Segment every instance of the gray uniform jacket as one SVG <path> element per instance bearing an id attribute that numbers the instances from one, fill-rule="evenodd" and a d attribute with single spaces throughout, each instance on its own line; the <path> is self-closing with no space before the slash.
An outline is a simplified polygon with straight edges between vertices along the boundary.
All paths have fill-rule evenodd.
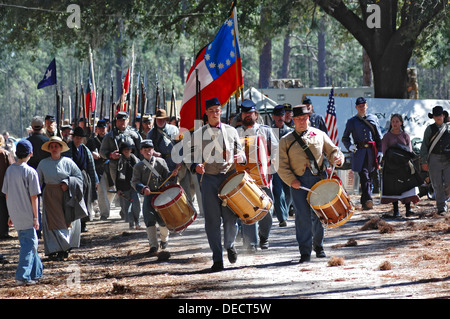
<path id="1" fill-rule="evenodd" d="M 139 193 L 142 194 L 144 188 L 147 186 L 149 187 L 151 191 L 158 191 L 158 187 L 162 184 L 161 183 L 167 179 L 170 173 L 167 164 L 164 159 L 154 156 L 148 161 L 145 159 L 136 164 L 133 168 L 133 174 L 131 182 L 131 186 Z M 148 165 L 150 165 L 154 170 L 150 169 Z"/>
<path id="2" fill-rule="evenodd" d="M 245 160 L 245 153 L 242 147 L 239 136 L 235 128 L 227 124 L 221 123 L 220 128 L 212 127 L 208 124 L 203 126 L 192 133 L 191 142 L 191 154 L 185 158 L 185 162 L 194 172 L 196 164 L 205 163 L 205 173 L 213 175 L 223 174 L 235 169 L 234 155 L 240 154 Z"/>

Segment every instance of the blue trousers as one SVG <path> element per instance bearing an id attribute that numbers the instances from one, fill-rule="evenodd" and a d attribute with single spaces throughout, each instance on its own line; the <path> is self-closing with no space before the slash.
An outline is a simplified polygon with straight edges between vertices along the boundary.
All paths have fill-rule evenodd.
<path id="1" fill-rule="evenodd" d="M 133 189 L 127 191 L 123 191 L 123 196 L 119 197 L 120 201 L 121 210 L 120 215 L 125 217 L 130 226 L 131 227 L 135 226 L 139 226 L 139 218 L 141 209 L 140 208 L 140 202 L 138 193 Z"/>
<path id="2" fill-rule="evenodd" d="M 227 206 L 222 206 L 222 202 L 218 196 L 220 186 L 234 171 L 224 174 L 220 174 L 216 175 L 204 174 L 200 185 L 205 218 L 205 229 L 209 245 L 213 255 L 213 262 L 221 262 L 223 259 L 223 254 L 221 230 L 221 225 L 223 222 L 224 236 L 224 248 L 227 249 L 234 247 L 234 244 L 238 230 L 237 223 L 238 217 Z M 200 179 L 201 175 L 196 175 Z"/>
<path id="3" fill-rule="evenodd" d="M 360 179 L 361 193 L 361 198 L 360 200 L 363 205 L 369 200 L 372 200 L 372 178 L 370 175 L 371 173 L 374 169 L 373 165 L 369 164 L 368 161 L 368 156 L 366 155 L 364 159 L 364 163 L 363 164 L 362 169 L 358 174 Z"/>
<path id="4" fill-rule="evenodd" d="M 143 210 L 143 217 L 146 227 L 156 226 L 156 222 L 157 223 L 161 226 L 165 226 L 164 222 L 158 213 L 154 208 L 151 203 L 152 203 L 152 200 L 155 195 L 151 194 L 152 195 L 144 196 L 143 205 L 142 212 Z"/>
<path id="5" fill-rule="evenodd" d="M 18 236 L 20 244 L 19 260 L 15 276 L 16 280 L 20 280 L 27 281 L 39 279 L 42 275 L 43 270 L 43 266 L 37 250 L 38 248 L 38 240 L 36 232 L 34 228 L 30 228 L 32 229 L 20 230 L 18 232 Z"/>
<path id="6" fill-rule="evenodd" d="M 288 193 L 286 193 L 284 185 L 286 185 L 281 179 L 278 174 L 272 174 L 272 185 L 273 201 L 274 213 L 277 218 L 279 222 L 286 221 L 289 216 L 289 206 L 291 202 L 287 203 L 287 195 L 289 195 L 289 201 L 290 199 L 290 191 L 288 187 Z"/>
<path id="7" fill-rule="evenodd" d="M 306 200 L 308 191 L 301 189 L 295 189 L 291 187 L 291 193 L 295 214 L 296 237 L 301 255 L 311 255 L 312 249 L 318 250 L 323 248 L 324 229 L 322 224 Z M 303 187 L 310 188 L 326 176 L 313 175 L 308 168 L 303 175 L 297 177 Z"/>

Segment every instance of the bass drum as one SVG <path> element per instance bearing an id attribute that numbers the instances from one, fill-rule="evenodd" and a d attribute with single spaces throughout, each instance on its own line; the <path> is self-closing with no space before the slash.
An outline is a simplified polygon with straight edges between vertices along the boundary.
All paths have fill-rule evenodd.
<path id="1" fill-rule="evenodd" d="M 247 159 L 247 163 L 243 165 L 238 163 L 236 165 L 236 171 L 241 172 L 246 171 L 255 181 L 258 186 L 263 187 L 270 187 L 270 164 L 267 145 L 264 135 L 257 135 L 255 136 L 248 136 L 240 139 L 241 143 L 244 148 L 246 157 Z"/>

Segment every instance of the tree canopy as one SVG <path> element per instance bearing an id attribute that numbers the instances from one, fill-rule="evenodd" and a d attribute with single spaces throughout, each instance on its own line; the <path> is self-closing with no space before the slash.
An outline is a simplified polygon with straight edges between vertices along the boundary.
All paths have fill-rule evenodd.
<path id="1" fill-rule="evenodd" d="M 80 27 L 69 27 L 68 22 L 73 12 L 67 10 L 72 1 L 20 0 L 10 4 L 0 3 L 0 36 L 2 43 L 0 50 L 0 95 L 0 121 L 4 129 L 20 131 L 16 123 L 22 123 L 22 129 L 27 126 L 32 115 L 53 112 L 55 103 L 54 88 L 35 90 L 48 64 L 56 55 L 58 62 L 58 89 L 64 94 L 66 107 L 70 96 L 74 104 L 75 84 L 85 84 L 88 74 L 88 52 L 91 47 L 94 54 L 95 76 L 98 93 L 103 88 L 110 95 L 112 79 L 116 98 L 127 68 L 131 65 L 133 43 L 135 55 L 134 77 L 145 81 L 150 95 L 154 93 L 157 80 L 168 92 L 173 82 L 179 99 L 183 92 L 184 78 L 196 53 L 213 38 L 219 26 L 230 13 L 231 0 L 222 1 L 196 0 L 153 1 L 131 0 L 76 1 L 80 9 Z M 243 62 L 244 85 L 263 88 L 261 75 L 267 80 L 281 76 L 300 78 L 305 86 L 317 86 L 321 83 L 338 85 L 357 86 L 362 84 L 362 46 L 366 49 L 371 61 L 377 97 L 401 97 L 404 92 L 404 78 L 407 65 L 418 64 L 439 70 L 447 66 L 450 59 L 449 32 L 445 1 L 353 1 L 335 0 L 329 1 L 313 0 L 303 1 L 281 0 L 249 0 L 238 2 L 238 21 Z M 369 4 L 377 4 L 381 10 L 381 28 L 368 28 L 366 22 L 371 14 L 365 10 Z M 260 62 L 267 53 L 271 59 L 270 65 Z M 7 114 L 13 114 L 13 121 L 5 121 Z M 321 70 L 318 66 L 324 59 L 326 68 Z M 323 40 L 323 48 L 319 50 L 319 38 Z M 444 83 L 449 78 L 443 70 Z"/>

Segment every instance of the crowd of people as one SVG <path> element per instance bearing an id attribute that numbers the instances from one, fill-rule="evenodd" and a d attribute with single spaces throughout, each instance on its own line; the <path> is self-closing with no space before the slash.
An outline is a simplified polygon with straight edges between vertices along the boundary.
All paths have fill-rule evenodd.
<path id="1" fill-rule="evenodd" d="M 317 258 L 327 257 L 323 248 L 324 226 L 307 201 L 308 192 L 317 183 L 328 176 L 345 161 L 344 154 L 330 139 L 323 117 L 315 112 L 310 99 L 304 99 L 300 105 L 278 105 L 274 107 L 270 125 L 264 124 L 253 101 L 244 99 L 240 105 L 240 113 L 231 115 L 228 124 L 223 120 L 221 103 L 215 98 L 206 101 L 204 125 L 193 132 L 191 136 L 201 135 L 201 142 L 189 144 L 190 153 L 182 155 L 183 160 L 179 162 L 173 153 L 176 143 L 190 143 L 186 135 L 182 140 L 177 119 L 170 119 L 164 109 L 157 110 L 155 114 L 139 114 L 132 124 L 128 112 L 118 112 L 113 120 L 101 119 L 90 125 L 82 119 L 77 120 L 77 126 L 63 123 L 59 130 L 53 115 L 35 116 L 31 121 L 29 136 L 11 144 L 6 131 L 0 138 L 0 238 L 9 238 L 10 225 L 14 225 L 21 245 L 16 280 L 20 284 L 32 284 L 42 276 L 43 268 L 37 249 L 39 239 L 43 238 L 45 254 L 49 260 L 65 260 L 73 248 L 79 247 L 81 233 L 89 231 L 89 223 L 95 219 L 106 220 L 110 217 L 111 203 L 117 198 L 120 205 L 120 215 L 132 229 L 146 229 L 151 255 L 168 246 L 170 231 L 153 204 L 153 199 L 165 185 L 181 184 L 189 203 L 197 201 L 199 210 L 205 221 L 205 232 L 212 254 L 213 265 L 209 270 L 214 272 L 224 269 L 223 253 L 226 249 L 229 263 L 235 263 L 239 255 L 235 243 L 238 232 L 242 234 L 244 249 L 250 252 L 269 248 L 271 227 L 275 216 L 280 227 L 286 227 L 289 215 L 294 215 L 301 263 L 309 261 L 313 250 Z M 422 182 L 417 170 L 428 170 L 434 190 L 438 214 L 446 214 L 450 192 L 450 132 L 448 123 L 448 112 L 438 105 L 428 116 L 435 121 L 425 129 L 420 155 L 421 167 L 414 166 L 410 137 L 404 129 L 402 115 L 392 114 L 388 132 L 383 136 L 376 116 L 369 113 L 367 101 L 361 97 L 356 100 L 355 108 L 358 114 L 347 120 L 342 139 L 345 148 L 352 153 L 352 170 L 359 174 L 362 210 L 373 209 L 373 172 L 383 167 L 381 202 L 393 204 L 393 217 L 399 217 L 399 201 L 405 205 L 407 217 L 414 215 L 411 204 L 419 201 L 417 188 Z M 270 181 L 260 188 L 274 202 L 269 212 L 259 221 L 250 225 L 240 222 L 238 216 L 217 197 L 222 184 L 237 171 L 236 165 L 245 165 L 249 160 L 242 138 L 263 135 L 267 145 L 267 162 L 271 164 Z"/>

